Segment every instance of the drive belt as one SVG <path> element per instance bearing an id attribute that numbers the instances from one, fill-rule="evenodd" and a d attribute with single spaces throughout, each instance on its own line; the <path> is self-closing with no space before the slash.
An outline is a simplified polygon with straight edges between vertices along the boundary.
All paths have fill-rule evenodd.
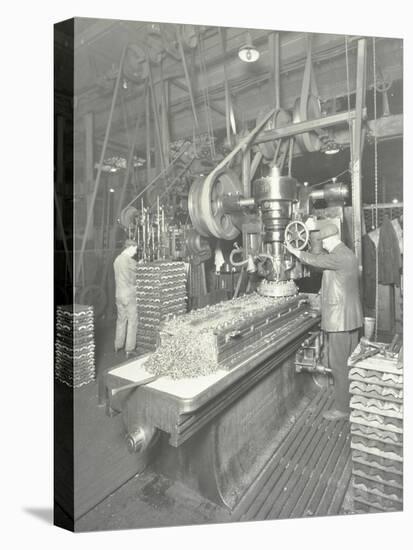
<path id="1" fill-rule="evenodd" d="M 293 122 L 297 123 L 321 117 L 321 107 L 318 95 L 318 91 L 312 66 L 312 37 L 308 34 L 308 43 L 306 64 L 305 65 L 300 98 L 297 99 L 294 107 Z M 302 152 L 310 152 L 319 151 L 321 143 L 317 132 L 313 131 L 302 134 L 297 134 L 296 139 Z"/>

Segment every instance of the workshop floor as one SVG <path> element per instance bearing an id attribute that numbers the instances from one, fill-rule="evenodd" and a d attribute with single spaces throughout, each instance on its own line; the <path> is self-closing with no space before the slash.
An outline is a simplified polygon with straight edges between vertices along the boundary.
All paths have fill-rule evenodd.
<path id="1" fill-rule="evenodd" d="M 242 521 L 352 513 L 351 496 L 348 490 L 351 473 L 349 425 L 346 421 L 331 423 L 322 419 L 322 411 L 330 406 L 332 399 L 330 392 L 321 391 L 309 404 L 263 469 L 235 509 L 231 512 L 199 496 L 178 482 L 174 482 L 148 469 L 140 475 L 134 475 L 133 455 L 127 454 L 122 436 L 121 417 L 108 418 L 103 407 L 98 406 L 98 382 L 76 390 L 75 401 L 75 426 L 77 485 L 77 499 L 80 516 L 76 523 L 76 531 L 87 531 Z M 96 360 L 98 373 L 125 360 L 113 351 L 113 327 L 108 326 L 97 332 Z M 67 389 L 60 384 L 56 384 L 56 397 L 62 400 Z M 102 493 L 104 485 L 111 490 Z"/>

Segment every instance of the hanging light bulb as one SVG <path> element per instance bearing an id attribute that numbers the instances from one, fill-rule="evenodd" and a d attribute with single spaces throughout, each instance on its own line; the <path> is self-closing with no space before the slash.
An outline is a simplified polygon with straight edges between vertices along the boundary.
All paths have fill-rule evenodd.
<path id="1" fill-rule="evenodd" d="M 258 60 L 260 56 L 260 52 L 257 50 L 253 44 L 250 32 L 246 32 L 246 40 L 245 44 L 240 47 L 238 53 L 239 58 L 244 62 L 248 62 L 249 63 L 254 62 Z"/>

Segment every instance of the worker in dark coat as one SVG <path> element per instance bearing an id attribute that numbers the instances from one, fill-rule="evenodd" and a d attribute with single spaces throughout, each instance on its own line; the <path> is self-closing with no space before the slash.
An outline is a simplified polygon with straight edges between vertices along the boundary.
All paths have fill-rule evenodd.
<path id="1" fill-rule="evenodd" d="M 334 379 L 335 397 L 335 408 L 324 413 L 324 417 L 330 420 L 337 420 L 348 417 L 349 411 L 349 403 L 348 358 L 354 350 L 359 340 L 359 330 L 363 322 L 363 316 L 359 288 L 359 275 L 357 258 L 351 250 L 340 240 L 337 227 L 333 224 L 327 224 L 320 231 L 319 237 L 322 241 L 323 247 L 329 253 L 316 255 L 295 249 L 292 245 L 287 245 L 287 250 L 302 262 L 323 270 L 321 293 L 321 312 L 322 316 L 321 327 L 328 335 L 328 348 L 329 364 Z"/>
<path id="2" fill-rule="evenodd" d="M 116 352 L 120 350 L 125 346 L 125 350 L 127 357 L 136 355 L 136 336 L 138 319 L 137 315 L 136 292 L 136 281 L 137 263 L 132 257 L 136 255 L 137 249 L 137 242 L 128 238 L 125 243 L 123 251 L 118 255 L 114 262 L 114 266 L 116 293 L 117 316 L 115 340 L 114 346 Z"/>

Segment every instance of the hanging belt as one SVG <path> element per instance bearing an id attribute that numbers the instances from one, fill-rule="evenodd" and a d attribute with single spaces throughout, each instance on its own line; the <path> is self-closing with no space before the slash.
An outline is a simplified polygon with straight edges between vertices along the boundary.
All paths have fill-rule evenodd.
<path id="1" fill-rule="evenodd" d="M 302 122 L 321 117 L 321 107 L 318 95 L 318 91 L 312 66 L 312 38 L 308 35 L 308 51 L 303 78 L 300 98 L 295 102 L 293 118 L 294 123 Z M 319 151 L 321 143 L 317 132 L 315 131 L 297 135 L 296 140 L 303 152 L 310 152 Z"/>

